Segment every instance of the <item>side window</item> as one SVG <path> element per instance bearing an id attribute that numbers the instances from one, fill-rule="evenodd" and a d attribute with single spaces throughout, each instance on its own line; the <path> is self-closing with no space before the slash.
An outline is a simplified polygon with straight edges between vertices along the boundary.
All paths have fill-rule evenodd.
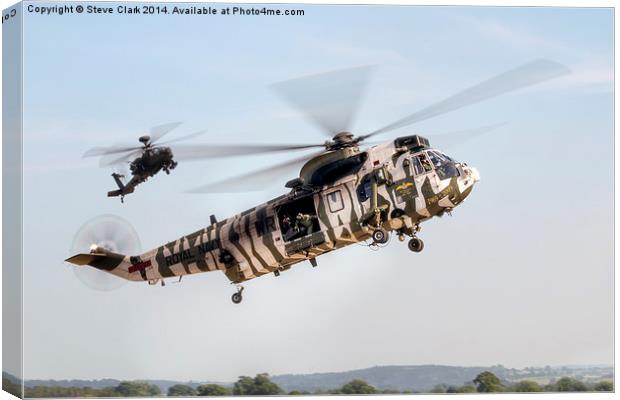
<path id="1" fill-rule="evenodd" d="M 420 162 L 419 158 L 417 156 L 413 156 L 411 160 L 411 165 L 412 163 L 414 173 L 416 176 L 422 174 L 424 171 Z"/>
<path id="2" fill-rule="evenodd" d="M 330 193 L 326 195 L 328 202 L 330 211 L 333 212 L 331 213 L 340 211 L 344 209 L 344 205 L 340 189 L 335 191 Z"/>
<path id="3" fill-rule="evenodd" d="M 372 192 L 370 174 L 367 174 L 362 180 L 356 191 L 357 191 L 358 198 L 360 202 L 364 202 L 369 199 L 370 196 Z"/>
<path id="4" fill-rule="evenodd" d="M 418 159 L 421 165 L 424 172 L 430 172 L 432 169 L 432 167 L 425 153 L 421 153 L 416 156 Z"/>

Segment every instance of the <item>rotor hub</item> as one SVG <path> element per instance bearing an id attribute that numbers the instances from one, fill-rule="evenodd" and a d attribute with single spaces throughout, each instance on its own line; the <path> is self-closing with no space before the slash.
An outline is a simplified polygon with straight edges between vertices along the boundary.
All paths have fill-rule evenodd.
<path id="1" fill-rule="evenodd" d="M 151 139 L 152 138 L 148 135 L 144 135 L 139 138 L 139 141 L 145 145 L 148 145 Z"/>
<path id="2" fill-rule="evenodd" d="M 357 141 L 352 133 L 347 131 L 343 131 L 338 133 L 332 138 L 332 142 L 326 142 L 326 146 L 328 150 L 336 150 L 349 147 L 357 146 Z"/>
<path id="3" fill-rule="evenodd" d="M 337 143 L 352 143 L 353 141 L 354 136 L 351 132 L 345 131 L 336 134 L 333 138 L 334 142 Z"/>

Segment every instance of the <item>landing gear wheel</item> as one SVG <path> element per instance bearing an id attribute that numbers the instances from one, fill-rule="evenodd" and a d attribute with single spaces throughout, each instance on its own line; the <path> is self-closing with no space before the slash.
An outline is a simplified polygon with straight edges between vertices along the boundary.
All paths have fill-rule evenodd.
<path id="1" fill-rule="evenodd" d="M 408 247 L 410 251 L 415 252 L 420 252 L 423 250 L 424 246 L 424 242 L 420 239 L 416 237 L 413 237 L 408 243 Z"/>
<path id="2" fill-rule="evenodd" d="M 239 286 L 241 285 L 237 286 L 238 289 L 236 293 L 233 294 L 231 298 L 233 303 L 236 304 L 237 304 L 241 303 L 242 299 L 243 286 Z"/>
<path id="3" fill-rule="evenodd" d="M 242 299 L 242 296 L 241 292 L 236 292 L 238 293 L 234 293 L 231 298 L 233 303 L 236 304 L 237 304 L 241 303 Z"/>
<path id="4" fill-rule="evenodd" d="M 388 240 L 388 234 L 384 229 L 381 228 L 375 229 L 372 234 L 372 238 L 375 243 L 377 243 L 382 244 L 387 242 Z"/>

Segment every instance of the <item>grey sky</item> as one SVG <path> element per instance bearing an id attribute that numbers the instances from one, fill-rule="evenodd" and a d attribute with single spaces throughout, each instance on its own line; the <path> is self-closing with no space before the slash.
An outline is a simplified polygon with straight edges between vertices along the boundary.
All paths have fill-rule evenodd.
<path id="1" fill-rule="evenodd" d="M 305 10 L 306 16 L 294 18 L 167 16 L 26 16 L 24 36 L 24 104 L 25 378 L 165 378 L 185 380 L 231 380 L 242 374 L 334 371 L 389 364 L 528 365 L 613 363 L 613 194 L 612 190 L 613 138 L 613 16 L 609 9 L 294 6 Z M 114 186 L 108 170 L 98 168 L 96 160 L 81 160 L 82 153 L 92 146 L 134 141 L 146 128 L 172 121 L 186 122 L 169 137 L 209 129 L 199 142 L 313 142 L 324 139 L 317 130 L 266 88 L 271 83 L 321 71 L 370 64 L 378 66 L 353 129 L 357 133 L 369 132 L 481 80 L 541 56 L 566 64 L 574 73 L 562 79 L 446 115 L 380 137 L 386 140 L 415 131 L 430 135 L 509 121 L 496 131 L 445 152 L 480 169 L 482 180 L 454 216 L 433 220 L 423 225 L 424 253 L 414 255 L 396 240 L 378 253 L 357 245 L 320 257 L 318 269 L 302 263 L 279 277 L 268 276 L 247 283 L 242 306 L 230 303 L 233 288 L 222 273 L 197 274 L 164 288 L 132 283 L 114 292 L 95 292 L 82 285 L 63 262 L 75 234 L 83 222 L 99 214 L 114 213 L 133 223 L 145 250 L 207 225 L 209 213 L 225 218 L 284 192 L 283 184 L 296 175 L 294 170 L 260 194 L 188 195 L 187 189 L 286 159 L 288 155 L 183 163 L 169 176 L 156 176 L 122 204 L 104 194 Z"/>

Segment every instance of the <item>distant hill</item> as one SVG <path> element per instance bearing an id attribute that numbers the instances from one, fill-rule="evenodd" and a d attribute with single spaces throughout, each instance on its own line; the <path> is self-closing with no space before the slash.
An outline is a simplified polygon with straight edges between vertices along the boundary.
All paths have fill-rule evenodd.
<path id="1" fill-rule="evenodd" d="M 421 392 L 427 392 L 437 385 L 460 386 L 471 382 L 480 372 L 490 371 L 504 381 L 516 381 L 524 379 L 531 379 L 543 383 L 565 376 L 575 377 L 585 382 L 599 380 L 605 378 L 613 378 L 613 366 L 569 366 L 516 369 L 502 366 L 468 367 L 437 365 L 419 365 L 417 366 L 378 366 L 365 369 L 334 373 L 324 373 L 293 375 L 277 375 L 271 379 L 286 390 L 303 390 L 312 392 L 323 389 L 337 388 L 354 379 L 361 379 L 380 389 L 411 390 Z"/>
<path id="2" fill-rule="evenodd" d="M 286 391 L 296 390 L 314 392 L 320 390 L 335 389 L 354 379 L 361 379 L 380 389 L 410 390 L 420 392 L 427 392 L 438 384 L 459 386 L 471 382 L 476 375 L 483 371 L 491 371 L 502 380 L 509 381 L 515 381 L 527 379 L 545 383 L 563 376 L 570 376 L 586 382 L 592 382 L 604 379 L 613 379 L 613 367 L 605 365 L 542 367 L 530 367 L 522 369 L 507 368 L 501 365 L 486 367 L 467 367 L 436 365 L 418 365 L 414 366 L 379 366 L 363 369 L 343 372 L 275 375 L 270 378 Z M 25 380 L 25 387 L 41 386 L 80 387 L 102 388 L 116 386 L 122 381 L 117 379 L 101 379 L 97 380 Z M 227 383 L 210 381 L 198 382 L 183 382 L 168 380 L 144 380 L 160 387 L 165 394 L 169 387 L 175 384 L 185 384 L 194 387 L 207 383 L 217 383 L 224 386 L 232 386 L 231 382 Z M 14 381 L 18 380 L 9 374 L 3 372 L 3 377 Z"/>
<path id="3" fill-rule="evenodd" d="M 466 383 L 470 383 L 476 375 L 488 369 L 501 378 L 508 375 L 507 370 L 502 367 L 459 367 L 436 365 L 421 365 L 419 366 L 379 366 L 365 369 L 334 373 L 323 373 L 296 375 L 280 375 L 272 377 L 273 381 L 287 391 L 295 389 L 314 392 L 315 390 L 337 388 L 354 379 L 361 379 L 380 389 L 395 389 L 400 390 L 427 391 L 440 384 L 460 386 Z"/>
<path id="4" fill-rule="evenodd" d="M 100 380 L 28 380 L 24 382 L 25 386 L 30 387 L 41 386 L 64 387 L 89 387 L 97 389 L 116 386 L 122 381 L 114 379 L 102 379 Z M 17 379 L 9 375 L 3 373 L 3 377 L 9 377 L 10 380 Z"/>

